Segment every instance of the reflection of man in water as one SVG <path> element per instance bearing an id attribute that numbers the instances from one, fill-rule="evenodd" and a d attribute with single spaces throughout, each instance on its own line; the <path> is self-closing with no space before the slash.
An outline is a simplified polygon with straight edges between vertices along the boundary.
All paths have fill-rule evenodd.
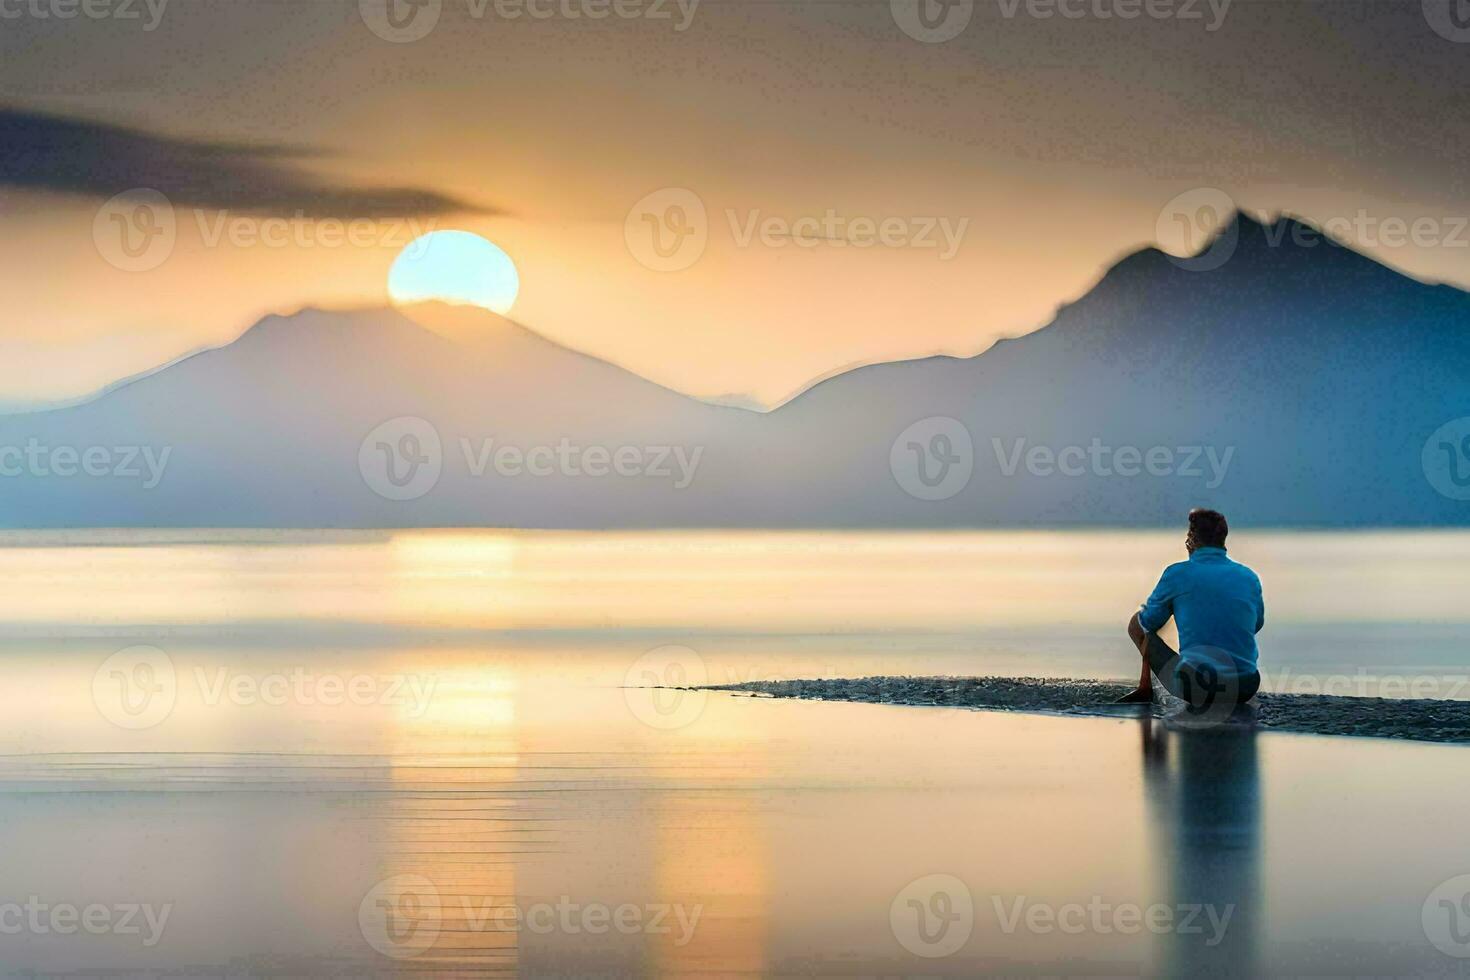
<path id="1" fill-rule="evenodd" d="M 1261 897 L 1261 837 L 1262 791 L 1254 728 L 1231 726 L 1175 729 L 1152 717 L 1142 718 L 1145 788 L 1150 818 L 1147 823 L 1160 863 L 1157 896 L 1180 913 L 1180 929 L 1159 934 L 1156 973 L 1163 976 L 1216 977 L 1249 977 L 1266 975 L 1258 967 L 1265 914 Z M 1183 916 L 1203 908 L 1189 928 L 1183 927 Z"/>
<path id="2" fill-rule="evenodd" d="M 1249 701 L 1260 687 L 1255 636 L 1264 625 L 1264 605 L 1260 580 L 1251 569 L 1228 558 L 1225 547 L 1228 525 L 1223 514 L 1213 510 L 1197 509 L 1190 512 L 1186 547 L 1190 559 L 1167 567 L 1150 597 L 1128 623 L 1128 633 L 1143 658 L 1139 685 L 1122 702 L 1150 702 L 1153 695 L 1151 674 L 1156 675 L 1166 690 L 1198 709 Z M 1176 653 L 1156 633 L 1173 616 L 1179 633 L 1180 651 Z"/>

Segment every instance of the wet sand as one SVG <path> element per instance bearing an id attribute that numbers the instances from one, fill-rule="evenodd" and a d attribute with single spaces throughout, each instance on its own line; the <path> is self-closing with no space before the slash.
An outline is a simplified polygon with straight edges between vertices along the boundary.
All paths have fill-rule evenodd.
<path id="1" fill-rule="evenodd" d="M 1433 699 L 1405 699 L 1262 693 L 1231 715 L 1222 718 L 1218 712 L 1197 715 L 1186 711 L 1183 703 L 1156 689 L 1152 706 L 1111 704 L 1132 688 L 1123 682 L 1023 677 L 922 677 L 876 676 L 847 679 L 760 681 L 707 687 L 712 690 L 769 697 L 1097 716 L 1124 716 L 1148 713 L 1183 726 L 1225 724 L 1307 734 L 1388 738 L 1436 742 L 1470 743 L 1470 702 Z"/>

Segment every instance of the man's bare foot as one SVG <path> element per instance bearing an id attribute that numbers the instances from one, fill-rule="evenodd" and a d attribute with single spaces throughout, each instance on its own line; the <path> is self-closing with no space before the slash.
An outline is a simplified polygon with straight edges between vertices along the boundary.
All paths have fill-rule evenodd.
<path id="1" fill-rule="evenodd" d="M 1152 690 L 1139 688 L 1113 702 L 1120 704 L 1145 703 L 1151 703 L 1153 699 Z"/>

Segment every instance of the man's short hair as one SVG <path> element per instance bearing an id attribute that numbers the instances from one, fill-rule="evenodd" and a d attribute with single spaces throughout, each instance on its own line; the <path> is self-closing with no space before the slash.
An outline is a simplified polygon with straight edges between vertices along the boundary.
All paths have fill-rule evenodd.
<path id="1" fill-rule="evenodd" d="M 1227 520 L 1223 514 L 1215 510 L 1203 508 L 1195 508 L 1188 514 L 1188 539 L 1193 547 L 1224 547 L 1229 530 Z"/>

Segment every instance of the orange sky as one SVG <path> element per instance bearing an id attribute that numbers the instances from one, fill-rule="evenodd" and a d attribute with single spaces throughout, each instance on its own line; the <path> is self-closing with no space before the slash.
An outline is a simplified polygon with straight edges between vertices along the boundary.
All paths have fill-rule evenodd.
<path id="1" fill-rule="evenodd" d="M 121 22 L 19 20 L 0 34 L 0 89 L 8 106 L 127 126 L 168 139 L 283 143 L 311 151 L 292 164 L 333 186 L 420 188 L 486 209 L 359 226 L 351 242 L 318 221 L 268 226 L 260 213 L 178 204 L 169 212 L 176 237 L 163 260 L 138 272 L 116 267 L 101 195 L 0 185 L 0 259 L 8 273 L 0 352 L 12 368 L 0 385 L 0 404 L 74 397 L 200 346 L 225 343 L 267 312 L 384 303 L 387 266 L 415 231 L 455 226 L 479 232 L 505 248 L 519 266 L 523 287 L 512 317 L 549 336 L 691 393 L 775 404 L 816 378 L 859 362 L 985 349 L 996 338 L 1038 328 L 1124 252 L 1154 240 L 1179 253 L 1189 246 L 1169 202 L 1199 187 L 1256 211 L 1287 210 L 1320 222 L 1349 220 L 1363 250 L 1419 277 L 1470 284 L 1470 235 L 1455 224 L 1469 210 L 1455 115 L 1470 48 L 1438 35 L 1414 4 L 1235 4 L 1216 31 L 1186 20 L 1038 19 L 979 3 L 963 34 L 939 44 L 907 37 L 886 4 L 702 3 L 687 23 L 642 18 L 510 20 L 447 0 L 431 33 L 403 44 L 376 37 L 354 3 L 251 4 L 207 0 L 168 7 L 154 30 Z M 684 251 L 661 258 L 648 243 L 673 204 L 698 224 Z M 1391 222 L 1431 221 L 1429 234 L 1395 245 Z"/>

